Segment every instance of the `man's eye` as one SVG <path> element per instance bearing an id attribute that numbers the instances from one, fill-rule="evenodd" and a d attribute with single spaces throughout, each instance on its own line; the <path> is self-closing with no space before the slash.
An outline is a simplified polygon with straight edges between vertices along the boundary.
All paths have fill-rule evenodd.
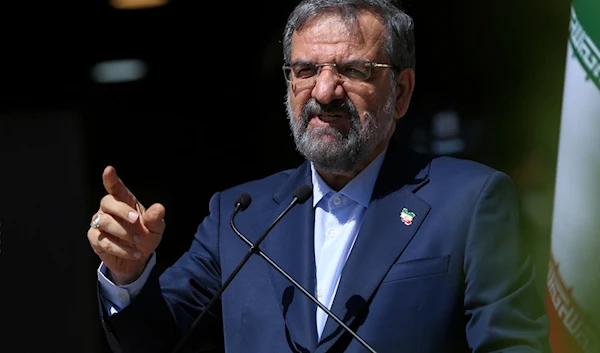
<path id="1" fill-rule="evenodd" d="M 343 68 L 342 75 L 343 75 L 350 78 L 357 79 L 361 79 L 368 76 L 368 72 L 366 67 L 358 65 L 360 66 L 350 65 L 352 66 L 347 66 Z"/>
<path id="2" fill-rule="evenodd" d="M 315 75 L 316 71 L 314 68 L 310 68 L 306 67 L 305 68 L 301 68 L 295 71 L 295 73 L 296 77 L 301 78 L 306 78 L 311 77 Z"/>

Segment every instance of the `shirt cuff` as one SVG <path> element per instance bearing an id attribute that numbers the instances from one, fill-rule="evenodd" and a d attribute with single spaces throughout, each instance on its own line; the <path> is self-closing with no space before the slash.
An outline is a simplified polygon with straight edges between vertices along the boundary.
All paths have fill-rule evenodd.
<path id="1" fill-rule="evenodd" d="M 145 284 L 152 270 L 156 263 L 156 254 L 153 252 L 141 276 L 135 281 L 127 285 L 119 286 L 113 283 L 107 276 L 107 268 L 102 262 L 97 270 L 97 275 L 99 283 L 99 290 L 101 297 L 105 300 L 106 308 L 108 311 L 109 315 L 113 315 L 124 309 L 140 292 Z"/>

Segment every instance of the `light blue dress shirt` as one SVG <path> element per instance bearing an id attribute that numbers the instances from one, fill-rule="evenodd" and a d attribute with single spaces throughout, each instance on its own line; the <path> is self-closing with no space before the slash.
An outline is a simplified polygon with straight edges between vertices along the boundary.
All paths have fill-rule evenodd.
<path id="1" fill-rule="evenodd" d="M 386 149 L 341 190 L 337 192 L 331 189 L 318 174 L 311 163 L 313 190 L 313 206 L 315 210 L 315 216 L 314 243 L 317 281 L 314 295 L 323 305 L 330 309 L 340 280 L 342 271 L 357 236 L 370 200 L 375 183 L 385 156 Z M 125 286 L 116 286 L 106 276 L 106 267 L 102 263 L 98 269 L 99 290 L 109 314 L 114 315 L 127 306 L 130 302 L 142 289 L 152 269 L 156 263 L 156 254 L 153 253 L 144 272 L 137 281 Z M 320 340 L 328 316 L 323 310 L 317 308 L 316 317 L 317 331 Z"/>
<path id="2" fill-rule="evenodd" d="M 384 151 L 338 192 L 331 189 L 322 179 L 311 164 L 313 188 L 313 205 L 315 209 L 315 218 L 314 243 L 316 267 L 316 297 L 327 309 L 331 308 L 344 266 L 356 239 L 370 201 L 373 189 L 386 152 Z M 323 310 L 317 307 L 316 320 L 319 341 L 328 317 Z"/>

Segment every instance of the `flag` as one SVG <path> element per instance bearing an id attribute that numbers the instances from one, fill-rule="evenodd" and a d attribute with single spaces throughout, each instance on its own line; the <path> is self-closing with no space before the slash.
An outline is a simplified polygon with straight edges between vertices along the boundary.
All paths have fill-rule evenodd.
<path id="1" fill-rule="evenodd" d="M 572 0 L 564 81 L 559 143 L 552 220 L 551 247 L 546 303 L 550 320 L 550 342 L 554 353 L 600 353 L 600 221 L 600 9 L 600 0 Z"/>

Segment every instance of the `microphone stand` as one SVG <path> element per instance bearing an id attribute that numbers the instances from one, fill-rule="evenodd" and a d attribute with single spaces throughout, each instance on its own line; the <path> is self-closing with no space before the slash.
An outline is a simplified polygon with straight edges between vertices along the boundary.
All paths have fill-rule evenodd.
<path id="1" fill-rule="evenodd" d="M 250 253 L 256 253 L 265 260 L 299 290 L 321 309 L 345 330 L 349 333 L 367 349 L 371 353 L 377 353 L 373 348 L 356 333 L 351 329 L 340 319 L 319 301 L 309 292 L 263 252 L 258 248 L 259 240 L 254 244 L 241 233 L 234 224 L 235 212 L 230 219 L 230 224 L 235 233 L 247 244 L 250 246 Z"/>
<path id="2" fill-rule="evenodd" d="M 298 198 L 294 197 L 292 201 L 276 219 L 265 231 L 254 244 L 245 237 L 243 235 L 242 238 L 250 247 L 242 260 L 233 271 L 205 307 L 201 313 L 196 319 L 187 333 L 172 352 L 172 353 L 176 353 L 180 352 L 185 343 L 195 328 L 202 319 L 209 311 L 219 299 L 221 295 L 240 271 L 252 255 L 259 252 L 258 246 L 262 243 L 267 234 L 279 221 L 285 215 L 298 203 Z M 230 224 L 233 224 L 234 217 L 241 211 L 243 207 L 240 203 L 236 203 L 234 211 L 230 218 Z M 240 233 L 236 232 L 236 234 L 241 235 Z"/>
<path id="3" fill-rule="evenodd" d="M 346 331 L 350 334 L 371 353 L 377 353 L 371 346 L 319 301 L 315 297 L 263 252 L 260 250 L 259 246 L 273 227 L 298 203 L 303 203 L 307 200 L 311 190 L 305 186 L 297 190 L 291 203 L 286 207 L 257 240 L 255 243 L 251 241 L 240 232 L 235 225 L 234 219 L 237 214 L 247 208 L 250 202 L 250 195 L 244 195 L 246 199 L 237 199 L 234 210 L 230 218 L 230 226 L 238 237 L 250 247 L 242 260 L 207 304 L 201 313 L 192 324 L 187 333 L 171 353 L 179 353 L 194 329 L 219 299 L 221 295 L 253 254 L 259 255 L 281 274 Z"/>

